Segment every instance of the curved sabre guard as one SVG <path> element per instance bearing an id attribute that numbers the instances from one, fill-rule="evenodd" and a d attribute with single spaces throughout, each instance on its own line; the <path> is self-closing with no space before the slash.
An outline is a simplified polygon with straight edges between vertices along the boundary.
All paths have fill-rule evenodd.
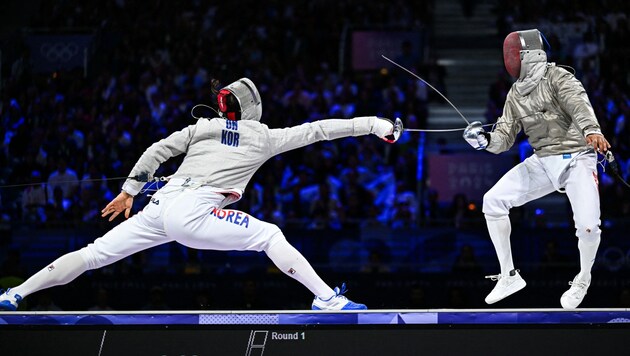
<path id="1" fill-rule="evenodd" d="M 396 118 L 396 119 L 393 125 L 394 125 L 392 135 L 388 136 L 388 139 L 392 140 L 392 142 L 396 142 L 400 137 L 404 131 L 404 129 L 402 121 L 400 118 Z"/>

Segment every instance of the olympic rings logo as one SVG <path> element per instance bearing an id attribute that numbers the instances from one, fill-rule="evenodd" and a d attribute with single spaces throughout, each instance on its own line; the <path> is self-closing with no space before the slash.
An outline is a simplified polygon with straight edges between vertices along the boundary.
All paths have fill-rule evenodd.
<path id="1" fill-rule="evenodd" d="M 40 52 L 48 61 L 53 62 L 67 62 L 71 60 L 79 51 L 79 47 L 76 43 L 70 42 L 67 43 L 63 42 L 57 42 L 55 43 L 49 43 L 43 44 L 40 48 Z"/>

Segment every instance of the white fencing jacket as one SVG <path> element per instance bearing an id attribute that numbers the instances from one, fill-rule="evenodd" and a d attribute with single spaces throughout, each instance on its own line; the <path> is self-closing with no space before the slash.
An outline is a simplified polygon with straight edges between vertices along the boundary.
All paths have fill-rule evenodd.
<path id="1" fill-rule="evenodd" d="M 147 173 L 151 178 L 162 162 L 181 154 L 186 154 L 181 165 L 171 177 L 188 179 L 195 184 L 213 187 L 218 192 L 227 193 L 229 201 L 224 202 L 224 206 L 239 200 L 249 181 L 260 166 L 270 158 L 278 154 L 324 140 L 331 140 L 344 137 L 371 134 L 376 116 L 347 119 L 330 119 L 311 122 L 288 128 L 272 129 L 258 121 L 248 120 L 233 121 L 222 118 L 200 119 L 195 125 L 191 125 L 151 145 L 142 155 L 133 168 L 129 176 L 133 177 Z M 129 178 L 124 182 L 122 190 L 134 196 L 140 192 L 145 183 Z"/>

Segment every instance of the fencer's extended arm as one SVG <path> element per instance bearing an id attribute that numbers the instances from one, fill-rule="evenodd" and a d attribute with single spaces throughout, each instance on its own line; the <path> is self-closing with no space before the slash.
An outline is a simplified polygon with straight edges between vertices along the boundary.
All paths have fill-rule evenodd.
<path id="1" fill-rule="evenodd" d="M 194 129 L 195 125 L 190 125 L 182 130 L 178 131 L 163 139 L 151 145 L 142 155 L 136 163 L 128 177 L 145 176 L 151 177 L 162 163 L 171 158 L 186 152 L 188 145 L 191 140 L 191 136 L 195 131 Z M 139 181 L 131 178 L 126 180 L 121 189 L 133 196 L 137 195 L 144 186 L 145 182 Z"/>
<path id="2" fill-rule="evenodd" d="M 387 141 L 386 137 L 394 134 L 394 125 L 391 121 L 373 116 L 359 117 L 349 119 L 328 119 L 311 122 L 292 127 L 279 129 L 272 129 L 268 131 L 269 136 L 270 148 L 272 156 L 280 153 L 303 147 L 316 142 L 335 139 L 352 136 L 359 136 L 373 134 Z M 397 139 L 392 137 L 394 142 Z"/>

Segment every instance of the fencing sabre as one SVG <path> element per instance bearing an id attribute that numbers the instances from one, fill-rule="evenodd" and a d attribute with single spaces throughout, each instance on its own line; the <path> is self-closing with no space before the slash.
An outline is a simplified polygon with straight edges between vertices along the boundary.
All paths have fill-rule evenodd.
<path id="1" fill-rule="evenodd" d="M 451 105 L 460 116 L 466 123 L 468 125 L 470 124 L 469 120 L 465 118 L 465 117 L 449 99 L 445 96 L 437 89 L 420 77 L 406 68 L 385 56 L 386 55 L 380 55 L 385 59 L 403 70 L 410 74 L 416 78 L 421 81 L 429 87 L 436 92 Z M 412 130 L 410 129 L 405 129 L 405 131 L 428 131 L 421 129 L 416 129 Z M 457 131 L 461 129 L 448 129 L 446 130 Z M 433 131 L 436 132 L 449 132 L 447 131 Z"/>
<path id="2" fill-rule="evenodd" d="M 401 65 L 390 59 L 384 55 L 380 55 L 385 59 L 400 68 L 413 76 L 425 84 L 430 88 L 440 95 L 447 103 L 451 105 L 454 109 L 466 123 L 467 125 L 471 125 L 469 121 L 458 109 L 450 100 L 437 89 L 429 83 L 417 75 Z M 463 127 L 463 128 L 432 129 L 418 129 L 404 128 L 404 131 L 415 132 L 452 132 L 463 131 L 467 128 Z M 501 123 L 490 123 L 481 125 L 481 127 L 491 127 Z"/>

